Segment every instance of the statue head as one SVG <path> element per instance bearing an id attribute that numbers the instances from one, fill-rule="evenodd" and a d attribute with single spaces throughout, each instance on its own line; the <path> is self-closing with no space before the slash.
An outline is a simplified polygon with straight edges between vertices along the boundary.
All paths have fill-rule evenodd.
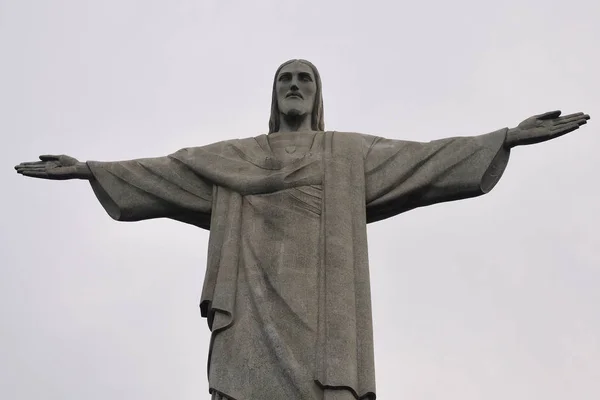
<path id="1" fill-rule="evenodd" d="M 295 59 L 284 62 L 278 69 L 275 74 L 273 86 L 271 112 L 269 123 L 269 133 L 277 132 L 280 127 L 280 121 L 281 115 L 293 117 L 299 117 L 306 116 L 311 118 L 311 129 L 318 131 L 324 131 L 324 126 L 322 88 L 320 76 L 318 71 L 314 65 L 308 61 L 300 59 Z"/>

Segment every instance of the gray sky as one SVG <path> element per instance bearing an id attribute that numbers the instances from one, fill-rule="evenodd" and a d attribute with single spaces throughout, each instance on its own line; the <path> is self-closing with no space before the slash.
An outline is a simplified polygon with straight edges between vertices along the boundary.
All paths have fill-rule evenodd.
<path id="1" fill-rule="evenodd" d="M 418 209 L 369 227 L 378 398 L 419 400 L 600 399 L 600 252 L 598 190 L 600 131 L 600 59 L 597 46 L 600 35 L 600 2 L 594 0 L 422 1 L 375 1 L 189 0 L 0 0 L 0 131 L 4 153 L 1 169 L 3 221 L 0 228 L 0 399 L 208 399 L 205 368 L 210 333 L 197 307 L 202 285 L 208 234 L 200 229 L 167 220 L 117 224 L 105 214 L 86 182 L 51 182 L 18 177 L 11 166 L 46 153 L 65 153 L 83 160 L 116 160 L 164 155 L 183 147 L 266 133 L 272 77 L 278 64 L 290 58 L 308 58 L 320 69 L 324 86 L 326 128 L 423 141 L 449 136 L 480 134 L 515 124 L 532 115 L 554 109 L 589 112 L 593 119 L 582 129 L 553 142 L 515 149 L 503 178 L 491 193 L 479 198 Z"/>

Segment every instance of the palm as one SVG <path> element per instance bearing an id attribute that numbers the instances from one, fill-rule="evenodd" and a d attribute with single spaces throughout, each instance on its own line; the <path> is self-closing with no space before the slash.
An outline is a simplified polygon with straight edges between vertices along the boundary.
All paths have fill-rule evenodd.
<path id="1" fill-rule="evenodd" d="M 18 173 L 27 176 L 45 179 L 60 180 L 73 179 L 76 175 L 77 170 L 76 167 L 78 160 L 72 157 L 65 155 L 43 155 L 39 157 L 41 161 L 31 162 L 24 162 L 14 167 Z"/>
<path id="2" fill-rule="evenodd" d="M 590 116 L 581 112 L 560 117 L 561 111 L 553 111 L 531 117 L 525 120 L 509 132 L 510 137 L 511 146 L 533 144 L 553 139 L 559 137 L 575 130 L 586 123 Z"/>

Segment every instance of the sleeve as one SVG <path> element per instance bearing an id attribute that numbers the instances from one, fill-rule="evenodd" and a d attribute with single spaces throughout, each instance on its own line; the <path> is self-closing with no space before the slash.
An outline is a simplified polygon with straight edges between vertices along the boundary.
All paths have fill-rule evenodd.
<path id="1" fill-rule="evenodd" d="M 108 214 L 114 219 L 120 221 L 137 221 L 164 217 L 195 225 L 209 230 L 213 187 L 212 183 L 199 176 L 185 164 L 171 156 L 163 157 L 114 162 L 106 162 L 88 161 L 87 164 L 94 177 L 90 182 L 96 196 Z"/>
<path id="2" fill-rule="evenodd" d="M 375 222 L 417 207 L 478 196 L 489 192 L 499 180 L 508 162 L 510 151 L 504 147 L 507 128 L 479 136 L 448 138 L 424 143 L 396 140 L 365 136 L 366 144 L 365 167 L 367 222 Z"/>

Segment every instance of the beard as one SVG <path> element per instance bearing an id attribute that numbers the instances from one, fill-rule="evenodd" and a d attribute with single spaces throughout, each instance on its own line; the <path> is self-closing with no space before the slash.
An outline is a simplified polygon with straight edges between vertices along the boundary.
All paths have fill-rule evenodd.
<path id="1" fill-rule="evenodd" d="M 287 117 L 294 118 L 299 117 L 305 114 L 305 113 L 300 110 L 296 108 L 291 108 L 285 113 Z"/>

